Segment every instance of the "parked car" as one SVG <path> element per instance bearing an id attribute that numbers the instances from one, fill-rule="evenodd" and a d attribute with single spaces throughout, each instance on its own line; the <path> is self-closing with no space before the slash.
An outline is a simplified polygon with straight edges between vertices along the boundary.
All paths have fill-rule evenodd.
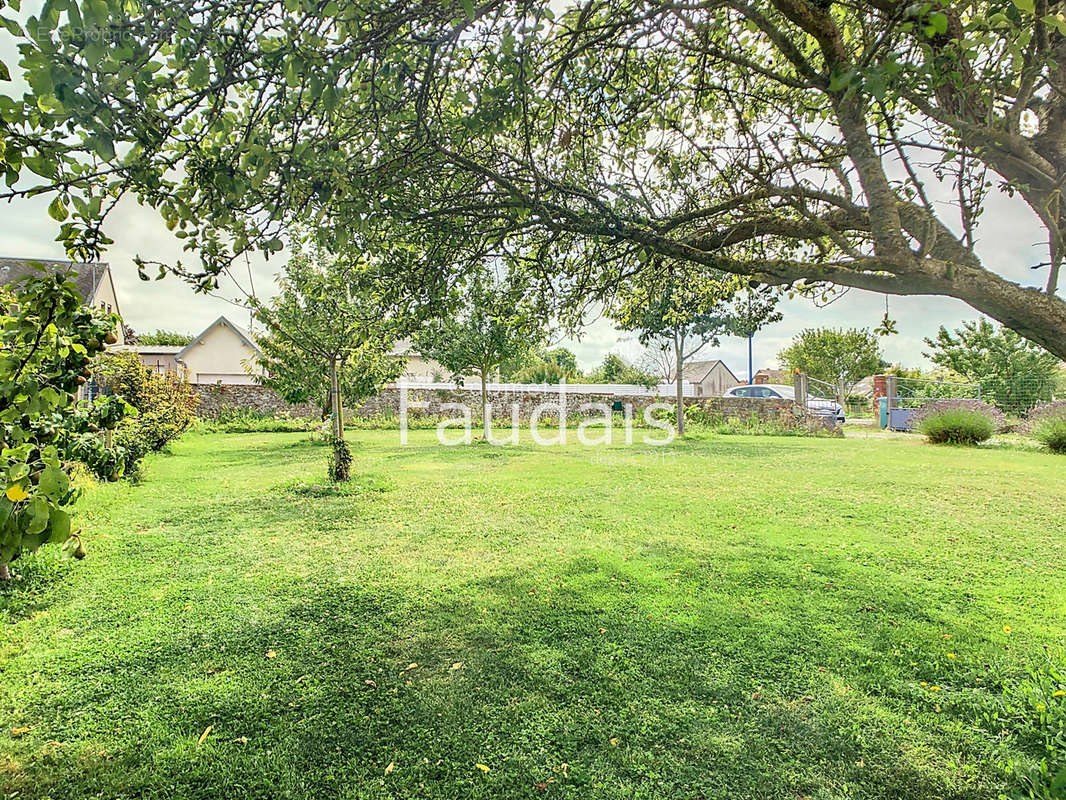
<path id="1" fill-rule="evenodd" d="M 751 384 L 733 387 L 724 393 L 723 397 L 742 397 L 760 399 L 780 399 L 795 400 L 795 394 L 794 387 L 781 384 Z M 808 395 L 806 404 L 809 411 L 816 416 L 833 418 L 837 424 L 842 424 L 846 421 L 843 407 L 834 400 Z"/>

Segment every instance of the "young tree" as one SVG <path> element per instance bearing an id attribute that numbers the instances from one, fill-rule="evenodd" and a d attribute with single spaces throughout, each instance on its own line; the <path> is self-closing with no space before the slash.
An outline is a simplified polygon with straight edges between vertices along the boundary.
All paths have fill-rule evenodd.
<path id="1" fill-rule="evenodd" d="M 258 339 L 266 374 L 256 380 L 276 390 L 289 402 L 321 401 L 327 397 L 332 423 L 333 454 L 329 476 L 335 481 L 347 481 L 350 456 L 344 437 L 344 401 L 354 405 L 377 392 L 383 384 L 396 379 L 403 370 L 403 361 L 391 355 L 395 342 L 405 334 L 409 320 L 398 312 L 381 264 L 371 264 L 359 256 L 330 254 L 321 248 L 296 242 L 293 256 L 278 277 L 279 294 L 268 302 L 252 301 L 255 318 L 266 327 L 266 335 Z"/>
<path id="2" fill-rule="evenodd" d="M 632 365 L 616 353 L 610 352 L 605 355 L 603 362 L 589 373 L 587 382 L 595 384 L 630 384 L 653 388 L 660 383 L 660 377 L 653 369 L 640 365 Z"/>
<path id="3" fill-rule="evenodd" d="M 640 343 L 661 353 L 660 361 L 669 365 L 668 375 L 675 383 L 677 428 L 680 435 L 684 435 L 684 364 L 708 345 L 718 345 L 721 336 L 734 330 L 740 323 L 731 304 L 740 287 L 735 277 L 697 272 L 678 263 L 656 259 L 655 268 L 646 270 L 627 284 L 608 310 L 621 329 L 635 332 Z"/>
<path id="4" fill-rule="evenodd" d="M 508 281 L 499 280 L 487 270 L 483 270 L 466 282 L 462 289 L 462 301 L 458 310 L 427 325 L 415 335 L 416 347 L 423 356 L 438 362 L 452 373 L 453 379 L 462 384 L 464 376 L 473 375 L 480 379 L 483 429 L 486 440 L 490 434 L 490 417 L 488 411 L 487 381 L 506 361 L 516 361 L 534 351 L 545 339 L 545 311 L 524 287 Z"/>
<path id="5" fill-rule="evenodd" d="M 981 386 L 982 395 L 1007 413 L 1021 415 L 1039 403 L 1051 400 L 1056 390 L 1059 360 L 1042 348 L 1004 327 L 995 328 L 987 319 L 966 322 L 952 333 L 941 325 L 935 338 L 924 341 L 932 350 L 924 355 L 934 363 Z"/>
<path id="6" fill-rule="evenodd" d="M 837 399 L 842 405 L 854 383 L 883 369 L 887 364 L 883 358 L 878 337 L 868 330 L 819 328 L 804 330 L 794 338 L 792 344 L 777 355 L 782 367 L 790 371 L 799 370 L 820 381 L 832 384 L 836 389 Z"/>
<path id="7" fill-rule="evenodd" d="M 44 271 L 15 285 L 0 288 L 0 488 L 0 580 L 9 579 L 9 564 L 21 555 L 49 542 L 62 544 L 64 551 L 80 557 L 85 553 L 77 531 L 72 529 L 71 514 L 79 491 L 71 486 L 68 463 L 76 453 L 92 457 L 96 469 L 114 455 L 103 451 L 96 429 L 113 427 L 125 414 L 126 404 L 106 401 L 79 409 L 75 399 L 78 388 L 86 382 L 92 357 L 113 341 L 117 317 L 84 307 L 70 274 Z"/>

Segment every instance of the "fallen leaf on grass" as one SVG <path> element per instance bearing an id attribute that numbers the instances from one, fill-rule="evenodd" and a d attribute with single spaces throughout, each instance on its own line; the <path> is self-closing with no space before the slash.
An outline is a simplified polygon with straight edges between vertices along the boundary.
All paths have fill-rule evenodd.
<path id="1" fill-rule="evenodd" d="M 200 736 L 197 742 L 197 746 L 202 745 L 205 740 L 206 740 L 212 731 L 214 726 L 212 725 L 207 726 L 207 727 Z"/>
<path id="2" fill-rule="evenodd" d="M 451 671 L 462 669 L 464 665 L 462 661 L 457 661 L 452 664 L 450 668 Z"/>
<path id="3" fill-rule="evenodd" d="M 33 729 L 29 727 L 23 727 L 19 728 L 12 728 L 11 733 L 12 737 L 19 737 L 29 732 Z"/>
<path id="4" fill-rule="evenodd" d="M 273 650 L 268 650 L 265 655 L 266 658 L 270 658 L 271 659 L 276 658 L 277 653 Z"/>
<path id="5" fill-rule="evenodd" d="M 384 771 L 384 774 L 387 775 L 391 774 L 395 769 L 395 763 L 391 761 Z"/>
<path id="6" fill-rule="evenodd" d="M 609 741 L 611 745 L 611 746 L 616 747 L 618 746 L 619 742 L 620 741 L 618 737 L 612 737 Z"/>
<path id="7" fill-rule="evenodd" d="M 405 669 L 404 671 L 409 671 L 417 668 L 418 664 L 415 662 L 411 662 Z"/>
<path id="8" fill-rule="evenodd" d="M 479 763 L 475 763 L 475 767 L 480 770 L 484 773 L 490 772 L 490 767 L 486 765 Z"/>

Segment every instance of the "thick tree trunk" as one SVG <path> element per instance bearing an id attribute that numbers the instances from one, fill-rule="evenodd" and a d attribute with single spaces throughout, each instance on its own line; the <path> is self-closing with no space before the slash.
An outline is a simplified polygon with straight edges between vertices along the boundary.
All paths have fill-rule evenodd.
<path id="1" fill-rule="evenodd" d="M 683 381 L 683 342 L 682 337 L 678 334 L 674 334 L 675 360 L 676 416 L 677 421 L 678 435 L 683 436 L 685 432 Z"/>
<path id="2" fill-rule="evenodd" d="M 487 385 L 486 371 L 482 368 L 481 375 L 481 391 L 482 411 L 483 433 L 486 440 L 489 440 L 490 434 L 490 418 L 488 412 Z"/>

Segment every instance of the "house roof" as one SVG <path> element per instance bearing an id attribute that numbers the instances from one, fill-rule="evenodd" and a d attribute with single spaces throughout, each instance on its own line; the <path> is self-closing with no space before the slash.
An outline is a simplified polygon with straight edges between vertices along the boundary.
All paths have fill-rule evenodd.
<path id="1" fill-rule="evenodd" d="M 788 374 L 785 370 L 764 368 L 756 371 L 755 376 L 764 376 L 768 378 L 770 382 L 780 384 L 785 384 L 785 380 Z"/>
<path id="2" fill-rule="evenodd" d="M 187 351 L 200 342 L 211 330 L 220 325 L 228 327 L 242 339 L 256 354 L 261 356 L 262 352 L 255 342 L 252 334 L 245 329 L 235 324 L 223 315 L 218 318 L 197 335 L 185 346 L 177 349 L 174 355 L 175 359 L 179 361 L 183 359 Z"/>
<path id="3" fill-rule="evenodd" d="M 720 360 L 709 360 L 707 361 L 694 361 L 686 363 L 682 371 L 682 376 L 684 380 L 693 383 L 701 383 L 720 363 L 734 380 L 738 380 L 736 377 L 724 362 Z"/>
<path id="4" fill-rule="evenodd" d="M 48 270 L 61 271 L 69 269 L 75 272 L 74 281 L 84 302 L 91 302 L 102 281 L 109 276 L 109 265 L 104 262 L 95 262 L 73 263 L 69 261 L 41 259 L 0 258 L 0 285 L 4 285 L 38 272 L 34 267 L 41 266 Z"/>

